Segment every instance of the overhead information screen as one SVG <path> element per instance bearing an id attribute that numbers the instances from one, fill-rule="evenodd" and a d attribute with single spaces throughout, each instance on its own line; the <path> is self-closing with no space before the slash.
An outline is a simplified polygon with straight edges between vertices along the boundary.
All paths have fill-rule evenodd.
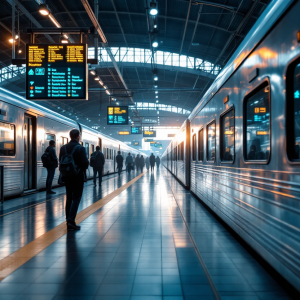
<path id="1" fill-rule="evenodd" d="M 147 130 L 143 131 L 143 137 L 156 137 L 156 131 L 152 130 Z"/>
<path id="2" fill-rule="evenodd" d="M 88 99 L 87 88 L 87 49 L 86 44 L 46 44 L 26 44 L 26 98 L 34 100 L 37 99 L 45 100 L 58 99 L 75 99 L 86 100 Z"/>
<path id="3" fill-rule="evenodd" d="M 107 125 L 128 125 L 128 106 L 108 106 L 107 109 Z"/>
<path id="4" fill-rule="evenodd" d="M 134 134 L 141 134 L 142 132 L 142 131 L 141 127 L 134 126 L 136 127 L 131 127 L 131 133 Z"/>

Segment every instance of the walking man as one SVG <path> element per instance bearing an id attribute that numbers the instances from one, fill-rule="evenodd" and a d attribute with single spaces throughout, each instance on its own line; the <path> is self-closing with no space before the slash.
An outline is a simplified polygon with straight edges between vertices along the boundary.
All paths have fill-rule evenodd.
<path id="1" fill-rule="evenodd" d="M 56 192 L 52 191 L 52 184 L 55 173 L 55 170 L 58 166 L 58 161 L 55 149 L 56 144 L 54 140 L 50 140 L 49 143 L 49 145 L 45 151 L 45 152 L 42 157 L 43 164 L 46 164 L 44 165 L 47 169 L 47 172 L 46 189 L 47 194 L 56 194 Z M 43 158 L 46 157 L 46 159 Z"/>
<path id="2" fill-rule="evenodd" d="M 99 186 L 101 186 L 102 182 L 102 175 L 103 167 L 105 163 L 105 159 L 103 154 L 100 150 L 100 148 L 98 145 L 96 148 L 96 151 L 91 154 L 90 166 L 93 167 L 94 175 L 94 186 L 96 186 L 97 173 L 98 173 L 99 179 Z"/>
<path id="3" fill-rule="evenodd" d="M 123 164 L 123 156 L 122 156 L 120 151 L 118 151 L 118 155 L 116 157 L 117 166 L 119 177 L 121 173 L 122 172 Z"/>
<path id="4" fill-rule="evenodd" d="M 132 167 L 133 163 L 133 158 L 129 152 L 128 155 L 126 158 L 126 164 L 128 173 L 130 174 L 131 172 Z"/>
<path id="5" fill-rule="evenodd" d="M 143 171 L 143 170 L 145 163 L 143 155 L 141 155 L 139 162 L 140 167 L 141 171 L 142 173 Z"/>
<path id="6" fill-rule="evenodd" d="M 156 160 L 156 164 L 158 170 L 160 165 L 160 160 L 159 156 L 157 156 L 155 162 Z"/>
<path id="7" fill-rule="evenodd" d="M 71 141 L 67 144 L 61 147 L 60 152 L 59 158 L 60 164 L 60 171 L 62 176 L 61 180 L 65 183 L 66 189 L 66 204 L 65 209 L 67 225 L 67 230 L 79 230 L 80 226 L 76 225 L 75 220 L 82 195 L 83 191 L 84 183 L 86 180 L 86 170 L 89 165 L 85 149 L 79 142 L 80 138 L 80 133 L 78 129 L 74 129 L 70 131 L 70 135 Z"/>
<path id="8" fill-rule="evenodd" d="M 152 153 L 150 157 L 150 160 L 151 172 L 154 170 L 155 162 L 156 159 L 155 158 L 154 154 Z"/>

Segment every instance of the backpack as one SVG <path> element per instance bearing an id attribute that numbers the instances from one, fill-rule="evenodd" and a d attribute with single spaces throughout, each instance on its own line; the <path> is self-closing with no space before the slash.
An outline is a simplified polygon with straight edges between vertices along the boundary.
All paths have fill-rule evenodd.
<path id="1" fill-rule="evenodd" d="M 73 155 L 77 148 L 81 147 L 81 145 L 77 145 L 75 146 L 70 154 L 67 153 L 66 144 L 65 147 L 65 154 L 61 157 L 59 169 L 63 177 L 73 177 L 77 175 L 78 175 L 80 169 L 76 166 L 74 160 Z"/>
<path id="2" fill-rule="evenodd" d="M 96 167 L 97 165 L 97 157 L 99 153 L 99 152 L 96 151 L 91 154 L 90 162 L 90 166 L 92 167 Z"/>
<path id="3" fill-rule="evenodd" d="M 52 160 L 50 155 L 50 151 L 47 149 L 49 148 L 47 148 L 41 157 L 42 163 L 43 163 L 43 167 L 48 168 L 52 166 Z"/>

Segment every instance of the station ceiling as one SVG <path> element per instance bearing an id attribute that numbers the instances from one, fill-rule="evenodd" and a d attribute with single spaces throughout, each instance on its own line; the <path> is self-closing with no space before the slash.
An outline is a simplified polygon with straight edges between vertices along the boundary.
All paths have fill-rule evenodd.
<path id="1" fill-rule="evenodd" d="M 156 50 L 166 53 L 173 53 L 208 62 L 221 69 L 226 63 L 268 4 L 271 0 L 212 0 L 208 1 L 192 0 L 156 0 L 158 10 L 158 14 L 156 18 L 149 17 L 149 10 L 150 0 L 99 0 L 99 8 L 98 21 L 107 39 L 109 47 L 115 47 L 151 49 L 151 38 L 155 37 L 158 43 Z M 134 102 L 159 103 L 178 107 L 189 111 L 193 109 L 216 76 L 212 71 L 202 71 L 195 65 L 193 70 L 184 67 L 159 64 L 139 63 L 118 62 L 119 68 L 132 97 Z M 47 4 L 53 16 L 62 27 L 89 27 L 93 25 L 83 5 L 81 0 L 15 0 L 16 8 L 16 20 L 15 27 L 20 36 L 20 48 L 24 49 L 24 45 L 29 41 L 29 37 L 23 30 L 32 27 L 56 27 L 49 17 L 42 16 L 39 12 L 39 4 Z M 61 101 L 49 101 L 40 103 L 60 112 L 70 110 L 81 115 L 85 122 L 89 117 L 89 125 L 104 127 L 106 123 L 106 107 L 109 102 L 109 96 L 100 89 L 98 83 L 93 80 L 93 76 L 89 75 L 89 102 Z M 12 6 L 13 0 L 1 0 L 0 19 L 0 68 L 11 65 L 12 52 L 9 40 L 12 36 Z M 120 104 L 125 104 L 130 101 L 129 97 L 121 97 L 125 93 L 123 85 L 112 63 L 103 62 L 101 56 L 99 64 L 91 66 L 101 77 L 105 84 L 112 90 L 121 94 L 119 98 Z M 180 126 L 188 115 L 167 111 L 160 111 L 160 125 Z M 19 74 L 15 78 L 1 82 L 1 86 L 12 90 L 24 96 L 25 82 L 25 75 Z M 157 120 L 157 114 L 156 110 L 138 110 L 140 116 L 149 119 Z M 153 68 L 157 69 L 159 98 L 156 98 L 153 77 Z M 36 38 L 38 43 L 52 43 L 48 36 L 40 35 Z M 94 47 L 94 35 L 88 35 L 87 40 L 89 47 Z M 50 35 L 54 42 L 59 43 L 60 35 Z M 78 35 L 70 35 L 74 42 L 80 42 Z M 89 1 L 89 5 L 93 8 L 96 0 Z M 99 38 L 99 48 L 104 46 Z M 16 56 L 24 57 L 24 51 Z M 153 24 L 158 25 L 154 31 Z"/>

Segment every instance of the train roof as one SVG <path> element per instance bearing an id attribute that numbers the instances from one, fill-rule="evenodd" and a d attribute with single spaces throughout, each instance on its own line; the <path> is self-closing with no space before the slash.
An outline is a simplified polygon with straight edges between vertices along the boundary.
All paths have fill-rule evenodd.
<path id="1" fill-rule="evenodd" d="M 81 128 L 93 133 L 99 136 L 116 142 L 122 145 L 131 151 L 137 152 L 147 156 L 146 154 L 138 150 L 131 147 L 123 142 L 118 140 L 99 132 L 94 129 L 87 126 L 79 123 L 67 117 L 53 111 L 47 108 L 32 101 L 28 100 L 21 96 L 17 94 L 0 87 L 0 101 L 8 103 L 21 108 L 38 114 L 61 123 L 65 123 L 72 127 L 77 128 L 81 125 Z"/>
<path id="2" fill-rule="evenodd" d="M 35 113 L 42 115 L 48 118 L 53 119 L 61 123 L 62 121 L 75 128 L 78 128 L 78 123 L 75 121 L 66 117 L 47 108 L 32 101 L 28 100 L 21 96 L 17 94 L 0 87 L 0 101 L 2 101 L 32 112 Z"/>
<path id="3" fill-rule="evenodd" d="M 233 74 L 259 43 L 274 25 L 277 21 L 295 0 L 273 0 L 267 7 L 258 19 L 252 28 L 248 33 L 240 45 L 236 50 L 220 73 L 193 110 L 187 119 L 192 120 L 198 113 L 210 100 Z"/>

